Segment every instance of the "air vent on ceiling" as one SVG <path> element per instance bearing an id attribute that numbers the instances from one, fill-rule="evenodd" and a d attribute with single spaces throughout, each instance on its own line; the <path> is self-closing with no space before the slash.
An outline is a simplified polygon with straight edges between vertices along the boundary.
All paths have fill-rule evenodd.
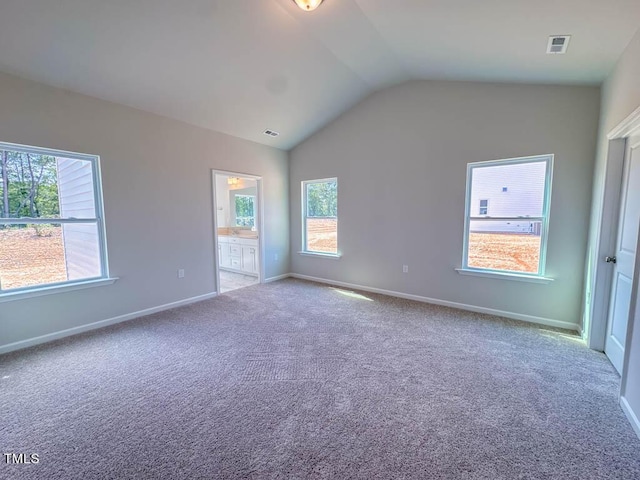
<path id="1" fill-rule="evenodd" d="M 566 53 L 571 36 L 567 35 L 563 35 L 561 36 L 550 36 L 548 42 L 547 50 L 547 54 L 562 54 Z"/>
<path id="2" fill-rule="evenodd" d="M 268 129 L 263 132 L 266 135 L 273 137 L 277 137 L 279 134 L 280 133 Z"/>

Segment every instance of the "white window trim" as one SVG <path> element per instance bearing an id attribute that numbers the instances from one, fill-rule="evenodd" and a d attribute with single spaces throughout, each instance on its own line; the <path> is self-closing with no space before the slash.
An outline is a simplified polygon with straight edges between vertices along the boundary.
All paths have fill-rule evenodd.
<path id="1" fill-rule="evenodd" d="M 336 188 L 338 188 L 338 181 L 337 177 L 330 177 L 328 178 L 309 180 L 305 180 L 301 181 L 301 198 L 302 238 L 302 248 L 298 253 L 302 255 L 317 257 L 323 257 L 335 259 L 339 259 L 342 255 L 339 249 L 339 239 L 338 232 L 336 232 L 336 243 L 337 253 L 312 251 L 306 250 L 307 240 L 307 232 L 306 225 L 307 213 L 306 190 L 306 185 L 319 183 L 336 182 Z M 336 216 L 336 222 L 338 222 L 338 216 Z M 314 217 L 318 219 L 322 217 Z M 333 217 L 325 217 L 329 219 Z"/>
<path id="2" fill-rule="evenodd" d="M 77 281 L 73 281 L 57 284 L 47 284 L 42 286 L 8 290 L 0 295 L 0 303 L 54 294 L 108 285 L 115 283 L 118 279 L 116 276 L 109 278 L 101 278 Z"/>
<path id="3" fill-rule="evenodd" d="M 109 276 L 105 226 L 103 206 L 103 198 L 100 159 L 99 155 L 84 154 L 75 152 L 16 144 L 5 142 L 0 142 L 0 150 L 8 150 L 20 152 L 87 161 L 92 163 L 92 175 L 94 195 L 95 218 L 77 219 L 69 218 L 65 219 L 57 218 L 3 218 L 0 223 L 7 224 L 53 224 L 76 223 L 95 223 L 98 233 L 98 239 L 100 255 L 101 273 L 100 277 L 78 280 L 74 280 L 51 284 L 44 284 L 6 290 L 0 290 L 0 302 L 26 298 L 110 284 L 114 283 L 117 279 Z"/>
<path id="4" fill-rule="evenodd" d="M 549 277 L 545 276 L 546 264 L 546 256 L 548 240 L 550 204 L 552 185 L 552 178 L 554 154 L 545 154 L 534 156 L 468 163 L 467 169 L 463 249 L 462 268 L 456 268 L 459 274 L 499 278 L 524 281 L 532 281 L 538 283 L 547 283 L 554 280 Z M 526 217 L 532 220 L 541 220 L 541 237 L 538 273 L 531 273 L 514 271 L 477 268 L 468 266 L 468 249 L 470 221 L 475 216 L 471 215 L 471 199 L 472 173 L 474 168 L 483 167 L 511 165 L 546 161 L 545 186 L 542 213 L 542 217 Z M 519 217 L 510 218 L 482 216 L 483 219 L 494 220 L 523 220 Z"/>
<path id="5" fill-rule="evenodd" d="M 342 257 L 341 253 L 334 254 L 332 253 L 315 252 L 309 251 L 299 251 L 298 253 L 301 255 L 305 256 L 316 257 L 323 257 L 333 259 L 339 259 Z"/>
<path id="6" fill-rule="evenodd" d="M 515 272 L 487 270 L 485 269 L 461 268 L 456 268 L 455 270 L 462 275 L 474 276 L 499 279 L 512 280 L 534 283 L 550 283 L 554 281 L 553 278 L 544 276 L 520 274 Z"/>

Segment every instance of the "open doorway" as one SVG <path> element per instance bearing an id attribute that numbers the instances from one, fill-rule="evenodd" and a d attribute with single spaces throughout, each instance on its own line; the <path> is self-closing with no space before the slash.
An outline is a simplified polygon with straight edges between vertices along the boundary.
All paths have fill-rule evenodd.
<path id="1" fill-rule="evenodd" d="M 213 171 L 215 245 L 216 251 L 216 275 L 219 294 L 260 283 L 262 278 L 261 257 L 261 248 L 262 240 L 260 214 L 261 210 L 260 198 L 261 182 L 260 177 L 238 173 Z"/>

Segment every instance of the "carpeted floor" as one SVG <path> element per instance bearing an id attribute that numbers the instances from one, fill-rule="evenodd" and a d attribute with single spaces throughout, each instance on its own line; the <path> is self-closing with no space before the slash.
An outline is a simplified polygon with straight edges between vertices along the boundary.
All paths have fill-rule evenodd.
<path id="1" fill-rule="evenodd" d="M 204 302 L 0 357 L 0 449 L 4 452 L 39 454 L 39 464 L 0 466 L 0 478 L 23 479 L 171 479 L 350 478 L 373 479 L 409 478 L 478 479 L 640 479 L 640 443 L 617 404 L 619 379 L 604 355 L 587 349 L 575 336 L 513 321 L 370 294 L 355 294 L 303 281 L 288 280 L 241 289 Z"/>

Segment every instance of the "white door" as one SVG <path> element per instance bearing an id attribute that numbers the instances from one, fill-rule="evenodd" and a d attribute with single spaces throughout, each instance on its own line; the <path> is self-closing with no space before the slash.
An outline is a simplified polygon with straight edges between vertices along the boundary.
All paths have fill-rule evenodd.
<path id="1" fill-rule="evenodd" d="M 640 218 L 640 136 L 635 136 L 627 139 L 623 179 L 621 193 L 621 200 L 616 247 L 614 268 L 608 318 L 607 334 L 605 346 L 605 352 L 616 369 L 621 373 L 623 360 L 632 287 L 632 283 Z"/>

